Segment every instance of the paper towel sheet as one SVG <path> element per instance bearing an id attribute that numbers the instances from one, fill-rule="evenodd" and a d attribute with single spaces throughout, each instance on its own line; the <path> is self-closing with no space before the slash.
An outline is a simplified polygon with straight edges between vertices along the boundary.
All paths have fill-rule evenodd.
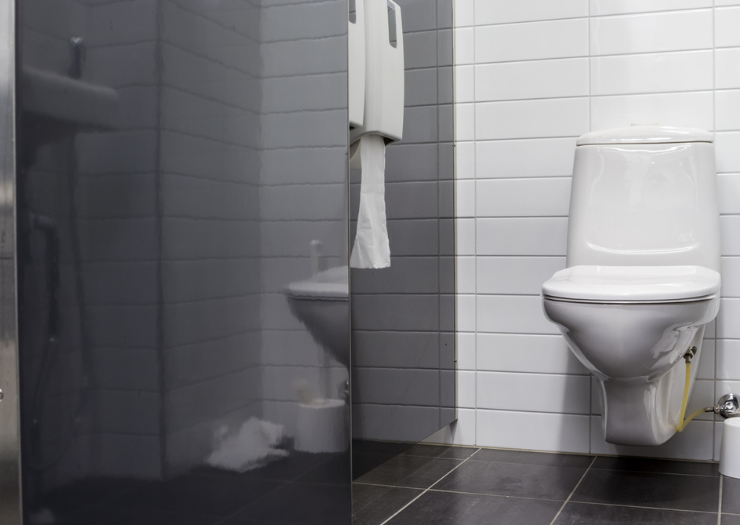
<path id="1" fill-rule="evenodd" d="M 371 134 L 363 136 L 360 140 L 359 149 L 361 168 L 361 181 L 360 202 L 356 237 L 350 260 L 350 266 L 354 268 L 375 269 L 386 268 L 390 266 L 390 252 L 386 221 L 385 192 L 385 143 L 383 138 L 378 135 Z"/>

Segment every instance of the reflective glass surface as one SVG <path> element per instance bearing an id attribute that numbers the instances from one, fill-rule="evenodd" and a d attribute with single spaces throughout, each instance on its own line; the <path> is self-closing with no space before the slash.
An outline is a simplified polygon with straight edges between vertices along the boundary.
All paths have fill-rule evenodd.
<path id="1" fill-rule="evenodd" d="M 349 347 L 347 133 L 347 0 L 23 0 L 18 3 L 17 249 L 25 523 L 133 525 L 246 524 L 350 524 Z M 305 284 L 328 282 L 341 292 L 324 301 L 322 288 Z"/>

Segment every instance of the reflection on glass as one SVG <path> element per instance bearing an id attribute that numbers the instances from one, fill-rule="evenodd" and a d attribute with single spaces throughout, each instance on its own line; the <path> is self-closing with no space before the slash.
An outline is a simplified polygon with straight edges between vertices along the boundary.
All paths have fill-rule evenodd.
<path id="1" fill-rule="evenodd" d="M 347 72 L 346 1 L 305 1 L 288 3 L 170 0 L 88 2 L 33 0 L 21 3 L 18 129 L 18 280 L 25 522 L 30 523 L 89 524 L 244 524 L 254 522 L 344 524 L 350 523 L 348 406 L 349 316 L 347 257 Z"/>

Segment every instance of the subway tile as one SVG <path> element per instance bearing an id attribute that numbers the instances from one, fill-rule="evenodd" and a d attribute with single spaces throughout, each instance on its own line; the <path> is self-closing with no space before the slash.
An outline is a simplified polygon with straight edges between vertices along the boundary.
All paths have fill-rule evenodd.
<path id="1" fill-rule="evenodd" d="M 438 144 L 405 144 L 393 143 L 386 148 L 386 182 L 435 181 L 438 177 Z M 354 174 L 357 170 L 351 170 Z M 356 182 L 361 181 L 358 177 Z"/>
<path id="2" fill-rule="evenodd" d="M 587 58 L 575 58 L 573 59 L 515 62 L 476 65 L 475 70 L 475 98 L 477 102 L 541 98 L 584 96 L 589 95 L 589 63 Z"/>
<path id="3" fill-rule="evenodd" d="M 589 130 L 589 106 L 588 97 L 545 100 L 512 101 L 476 104 L 475 119 L 476 139 L 482 140 L 579 136 Z"/>
<path id="4" fill-rule="evenodd" d="M 713 86 L 713 51 L 702 51 L 598 57 L 591 59 L 591 94 L 596 95 L 610 95 L 619 94 L 711 90 Z"/>
<path id="5" fill-rule="evenodd" d="M 455 211 L 456 217 L 476 217 L 476 182 L 473 180 L 458 180 L 455 184 Z"/>
<path id="6" fill-rule="evenodd" d="M 723 256 L 736 256 L 740 255 L 740 216 L 736 215 L 720 216 L 721 250 Z"/>
<path id="7" fill-rule="evenodd" d="M 729 91 L 718 91 L 715 93 L 716 109 L 716 129 L 721 131 L 728 130 L 740 130 L 740 90 L 731 90 Z"/>
<path id="8" fill-rule="evenodd" d="M 588 23 L 585 19 L 580 19 L 524 23 L 518 24 L 475 27 L 475 59 L 477 64 L 493 62 L 588 56 Z"/>
<path id="9" fill-rule="evenodd" d="M 737 321 L 740 316 L 740 299 L 721 299 L 720 309 L 716 320 L 717 326 L 717 339 L 740 339 L 740 325 Z"/>
<path id="10" fill-rule="evenodd" d="M 591 0 L 591 16 L 597 16 L 623 14 L 659 11 L 667 11 L 683 9 L 708 8 L 713 6 L 712 0 Z"/>
<path id="11" fill-rule="evenodd" d="M 468 28 L 458 28 L 454 29 L 454 65 L 474 64 L 475 60 L 475 37 L 474 28 L 470 27 Z"/>
<path id="12" fill-rule="evenodd" d="M 720 461 L 720 456 L 722 435 L 724 422 L 714 422 L 714 455 L 713 459 L 716 463 Z"/>
<path id="13" fill-rule="evenodd" d="M 722 7 L 715 10 L 715 46 L 720 47 L 725 47 L 740 46 L 740 31 L 737 30 L 740 26 L 740 7 Z"/>
<path id="14" fill-rule="evenodd" d="M 454 71 L 455 99 L 455 103 L 470 103 L 475 101 L 475 65 L 465 65 L 463 66 L 455 66 Z"/>
<path id="15" fill-rule="evenodd" d="M 352 270 L 352 293 L 366 294 L 439 293 L 439 257 L 394 257 L 391 267 L 378 270 L 368 269 Z"/>
<path id="16" fill-rule="evenodd" d="M 476 257 L 458 257 L 457 260 L 456 276 L 457 284 L 457 293 L 464 294 L 472 294 L 476 293 Z"/>
<path id="17" fill-rule="evenodd" d="M 715 5 L 716 7 L 727 6 L 736 5 L 740 5 L 740 0 L 715 0 Z"/>
<path id="18" fill-rule="evenodd" d="M 581 453 L 589 453 L 589 417 L 580 415 L 553 414 L 525 412 L 478 410 L 476 426 L 476 444 L 480 446 L 504 448 Z"/>
<path id="19" fill-rule="evenodd" d="M 440 368 L 440 350 L 438 334 L 434 332 L 425 333 L 413 332 L 389 332 L 352 330 L 352 368 L 358 367 L 436 369 Z M 295 365 L 297 359 L 293 356 L 292 360 Z M 318 363 L 314 366 L 324 366 Z"/>
<path id="20" fill-rule="evenodd" d="M 439 430 L 424 440 L 425 443 L 431 443 L 472 446 L 476 444 L 476 423 L 477 411 L 473 409 L 458 408 L 457 413 L 458 417 L 457 421 Z"/>
<path id="21" fill-rule="evenodd" d="M 487 372 L 478 372 L 476 377 L 477 387 L 477 408 L 501 410 L 530 411 L 577 414 L 589 414 L 590 405 L 590 376 Z M 534 398 L 538 400 L 534 406 L 532 402 Z"/>
<path id="22" fill-rule="evenodd" d="M 730 393 L 735 393 L 740 392 L 740 381 L 720 380 L 715 382 L 715 400 L 717 400 L 724 395 Z"/>
<path id="23" fill-rule="evenodd" d="M 679 11 L 598 18 L 591 18 L 591 54 L 596 55 L 610 55 L 632 53 L 643 53 L 711 48 L 713 44 L 712 39 L 712 11 L 707 9 L 694 11 Z"/>
<path id="24" fill-rule="evenodd" d="M 429 105 L 433 105 L 437 103 L 438 99 L 437 86 L 438 88 L 437 75 L 438 71 L 437 68 L 428 68 L 424 69 L 406 69 L 404 86 L 405 90 L 405 96 L 404 101 L 406 106 Z"/>
<path id="25" fill-rule="evenodd" d="M 677 433 L 665 443 L 656 447 L 639 447 L 609 444 L 605 441 L 601 416 L 591 416 L 591 445 L 590 452 L 594 454 L 601 454 L 631 456 L 643 456 L 661 458 L 671 458 L 701 460 L 705 461 L 712 460 L 714 444 L 713 435 L 713 421 L 692 421 L 682 433 Z"/>
<path id="26" fill-rule="evenodd" d="M 353 404 L 373 404 L 427 406 L 438 406 L 440 397 L 439 370 L 425 370 L 382 368 L 355 368 L 352 373 Z"/>
<path id="27" fill-rule="evenodd" d="M 715 50 L 715 89 L 740 88 L 740 47 L 735 48 L 721 49 Z"/>
<path id="28" fill-rule="evenodd" d="M 562 256 L 566 255 L 567 218 L 494 218 L 492 219 L 478 219 L 476 228 L 477 250 L 478 255 L 526 256 L 531 255 Z"/>
<path id="29" fill-rule="evenodd" d="M 475 0 L 454 0 L 454 5 L 455 27 L 461 27 L 472 26 L 476 24 L 475 13 Z"/>
<path id="30" fill-rule="evenodd" d="M 448 29 L 441 29 L 437 31 L 437 65 L 440 67 L 444 66 L 449 67 L 453 66 L 455 63 L 454 48 L 454 30 L 450 28 Z"/>
<path id="31" fill-rule="evenodd" d="M 456 225 L 456 253 L 459 255 L 476 255 L 476 219 L 458 219 L 454 221 Z"/>
<path id="32" fill-rule="evenodd" d="M 483 294 L 520 294 L 537 295 L 541 293 L 542 284 L 552 277 L 554 273 L 565 268 L 566 264 L 565 257 L 478 257 L 477 264 L 477 292 Z"/>
<path id="33" fill-rule="evenodd" d="M 548 0 L 520 0 L 513 2 L 506 0 L 475 0 L 475 21 L 478 25 L 497 24 L 543 20 L 552 20 L 568 18 L 586 17 L 589 13 L 587 0 L 562 0 L 555 2 Z"/>
<path id="34" fill-rule="evenodd" d="M 475 140 L 476 136 L 475 121 L 475 104 L 455 104 L 455 139 L 458 141 L 468 141 Z"/>
<path id="35" fill-rule="evenodd" d="M 686 415 L 691 414 L 698 410 L 714 404 L 714 388 L 715 384 L 713 379 L 709 380 L 703 380 L 697 378 L 694 383 L 694 387 L 686 409 Z M 714 421 L 714 414 L 703 413 L 696 417 L 694 421 L 703 420 Z M 679 362 L 677 366 L 684 367 L 683 363 Z"/>
<path id="36" fill-rule="evenodd" d="M 404 32 L 411 32 L 433 30 L 437 28 L 437 9 L 436 2 L 430 2 L 423 0 L 399 0 L 398 4 L 401 8 L 403 16 L 403 26 Z"/>
<path id="37" fill-rule="evenodd" d="M 476 161 L 476 174 L 479 179 L 494 178 L 564 176 L 572 174 L 576 142 L 576 138 L 551 138 L 547 139 L 533 139 L 478 142 L 475 147 Z"/>
<path id="38" fill-rule="evenodd" d="M 391 295 L 386 294 L 382 295 L 358 295 L 353 298 L 352 309 L 366 313 L 361 316 L 356 316 L 353 329 L 391 331 L 395 330 L 406 331 L 433 331 L 439 329 L 439 300 L 437 295 Z"/>
<path id="39" fill-rule="evenodd" d="M 716 345 L 714 339 L 704 339 L 701 350 L 701 356 L 697 373 L 697 379 L 703 379 L 714 380 L 715 376 Z"/>
<path id="40" fill-rule="evenodd" d="M 692 127 L 713 130 L 713 97 L 712 92 L 693 92 L 687 93 L 611 96 L 596 97 L 591 99 L 592 119 L 592 126 L 594 130 L 598 130 L 628 126 L 635 124 L 658 123 L 664 125 L 683 127 Z"/>
<path id="41" fill-rule="evenodd" d="M 408 33 L 404 34 L 404 54 L 405 62 L 404 64 L 406 69 L 426 68 L 432 68 L 437 66 L 437 31 L 424 31 L 426 32 Z"/>
<path id="42" fill-rule="evenodd" d="M 528 334 L 560 334 L 558 328 L 545 317 L 542 307 L 542 299 L 538 296 L 491 296 L 479 295 L 476 302 L 477 324 L 477 332 Z"/>
<path id="43" fill-rule="evenodd" d="M 476 302 L 476 296 L 474 295 L 456 294 L 456 304 L 457 314 L 456 319 L 458 331 L 467 332 L 472 332 L 476 331 L 476 311 L 477 307 Z"/>
<path id="44" fill-rule="evenodd" d="M 431 219 L 406 219 L 402 220 L 389 220 L 387 226 L 391 253 L 395 256 L 436 256 L 440 254 L 439 235 L 439 220 Z M 331 239 L 340 239 L 340 233 L 335 237 Z M 305 236 L 304 239 L 317 237 Z"/>
<path id="45" fill-rule="evenodd" d="M 429 143 L 438 142 L 439 138 L 438 133 L 438 106 L 405 107 L 403 135 L 403 141 L 405 144 L 414 143 Z"/>
<path id="46" fill-rule="evenodd" d="M 412 406 L 364 404 L 361 411 L 356 411 L 357 417 L 353 418 L 353 439 L 360 439 L 394 441 L 404 441 L 419 442 L 420 436 L 431 435 L 439 429 L 439 407 L 424 407 Z"/>
<path id="47" fill-rule="evenodd" d="M 545 217 L 568 216 L 571 182 L 570 177 L 558 178 L 529 179 L 485 180 L 477 181 L 475 194 L 476 198 L 475 209 L 477 217 L 528 217 L 541 216 Z"/>
<path id="48" fill-rule="evenodd" d="M 439 67 L 437 71 L 438 73 L 437 82 L 438 102 L 440 104 L 452 104 L 456 102 L 455 97 L 455 82 L 453 68 L 452 66 L 447 66 L 445 67 Z"/>
<path id="49" fill-rule="evenodd" d="M 590 374 L 587 370 L 578 360 L 569 348 L 561 335 L 494 334 L 479 333 L 476 340 L 477 366 L 478 371 L 523 372 L 549 374 Z"/>
<path id="50" fill-rule="evenodd" d="M 721 267 L 722 285 L 721 294 L 723 297 L 736 298 L 734 297 L 740 298 L 740 257 L 722 257 Z"/>
<path id="51" fill-rule="evenodd" d="M 476 163 L 476 144 L 473 142 L 458 142 L 455 146 L 455 179 L 471 179 L 475 178 L 476 172 L 475 161 Z"/>
<path id="52" fill-rule="evenodd" d="M 458 370 L 476 370 L 476 333 L 457 332 L 456 337 L 457 361 Z"/>
<path id="53" fill-rule="evenodd" d="M 716 380 L 731 380 L 740 381 L 740 340 L 720 339 L 716 341 Z"/>
<path id="54" fill-rule="evenodd" d="M 717 177 L 717 190 L 719 202 L 720 214 L 740 214 L 740 173 L 729 173 L 727 174 L 719 174 Z"/>
<path id="55" fill-rule="evenodd" d="M 724 173 L 740 172 L 740 132 L 718 132 L 715 136 L 715 144 L 717 164 L 717 172 Z"/>
<path id="56" fill-rule="evenodd" d="M 476 372 L 470 371 L 457 371 L 457 406 L 461 408 L 476 408 Z"/>

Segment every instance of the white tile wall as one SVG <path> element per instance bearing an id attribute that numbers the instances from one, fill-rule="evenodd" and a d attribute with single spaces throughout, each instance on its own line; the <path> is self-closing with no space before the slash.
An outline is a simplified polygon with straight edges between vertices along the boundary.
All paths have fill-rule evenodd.
<path id="1" fill-rule="evenodd" d="M 723 299 L 719 319 L 707 329 L 692 405 L 698 406 L 729 390 L 740 390 L 740 221 L 740 30 L 740 0 L 582 0 L 558 1 L 456 0 L 457 65 L 458 128 L 466 131 L 457 137 L 457 176 L 464 194 L 457 202 L 465 218 L 458 220 L 459 277 L 458 326 L 459 394 L 465 406 L 456 425 L 430 438 L 459 444 L 558 451 L 658 456 L 709 460 L 718 458 L 718 426 L 709 419 L 691 423 L 685 432 L 659 448 L 616 447 L 603 442 L 598 396 L 585 368 L 573 357 L 555 328 L 544 319 L 538 293 L 542 282 L 565 264 L 569 185 L 576 137 L 584 132 L 639 123 L 702 127 L 716 133 L 723 243 Z M 544 400 L 538 407 L 529 406 L 526 397 Z"/>

